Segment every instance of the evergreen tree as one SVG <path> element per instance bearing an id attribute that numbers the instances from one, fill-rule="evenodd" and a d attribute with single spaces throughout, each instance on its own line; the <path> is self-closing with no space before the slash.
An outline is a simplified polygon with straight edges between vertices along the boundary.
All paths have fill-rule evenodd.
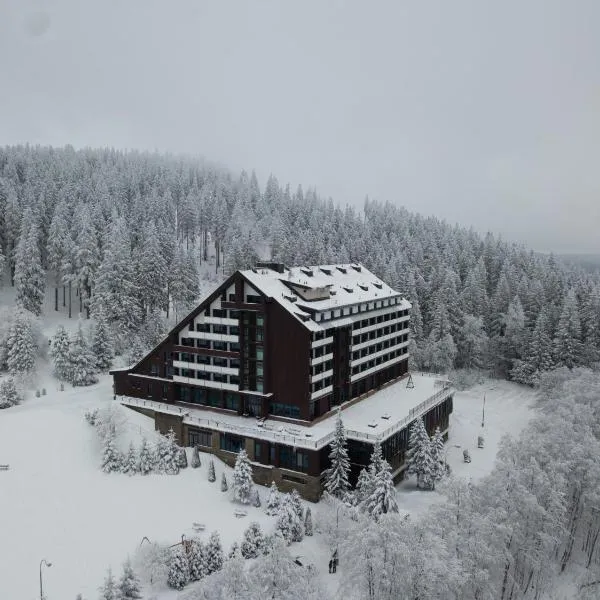
<path id="1" fill-rule="evenodd" d="M 254 488 L 252 504 L 255 508 L 260 508 L 262 505 L 260 494 L 257 488 Z"/>
<path id="2" fill-rule="evenodd" d="M 159 440 L 156 445 L 155 456 L 155 469 L 157 472 L 174 475 L 179 473 L 179 448 L 176 442 L 176 437 L 174 432 L 171 428 L 166 435 L 161 435 Z"/>
<path id="3" fill-rule="evenodd" d="M 234 541 L 234 542 L 231 547 L 227 557 L 229 559 L 239 556 L 241 557 L 241 553 L 240 546 L 237 541 Z"/>
<path id="4" fill-rule="evenodd" d="M 258 523 L 256 522 L 251 522 L 249 526 L 245 531 L 243 535 L 243 540 L 241 544 L 241 554 L 245 559 L 255 558 L 262 554 L 265 542 L 264 535 Z"/>
<path id="5" fill-rule="evenodd" d="M 288 496 L 288 498 L 292 505 L 296 513 L 301 521 L 303 518 L 303 509 L 301 497 L 296 489 L 293 489 Z"/>
<path id="6" fill-rule="evenodd" d="M 416 475 L 417 479 L 417 487 L 427 489 L 431 489 L 434 470 L 433 460 L 431 454 L 431 449 L 430 440 L 428 435 L 422 418 L 416 420 L 410 428 L 409 439 L 409 447 L 407 455 L 408 473 Z"/>
<path id="7" fill-rule="evenodd" d="M 215 482 L 216 480 L 215 468 L 213 459 L 210 459 L 209 463 L 208 472 L 208 481 L 211 482 Z"/>
<path id="8" fill-rule="evenodd" d="M 432 485 L 435 486 L 435 482 L 440 481 L 444 476 L 446 472 L 444 457 L 444 440 L 439 427 L 436 427 L 434 434 L 431 439 L 431 456 L 433 463 Z"/>
<path id="9" fill-rule="evenodd" d="M 581 326 L 577 301 L 574 290 L 570 289 L 564 300 L 563 305 L 554 340 L 554 359 L 557 366 L 565 366 L 570 369 L 582 363 Z"/>
<path id="10" fill-rule="evenodd" d="M 41 315 L 45 292 L 45 275 L 42 266 L 39 244 L 39 231 L 28 208 L 23 218 L 21 233 L 15 256 L 15 272 L 16 302 L 19 307 L 37 316 Z"/>
<path id="11" fill-rule="evenodd" d="M 110 367 L 112 363 L 113 351 L 112 339 L 107 318 L 102 309 L 94 310 L 94 323 L 92 327 L 91 344 L 91 351 L 95 359 L 95 366 L 98 371 L 107 371 Z"/>
<path id="12" fill-rule="evenodd" d="M 281 495 L 274 481 L 273 481 L 270 488 L 270 492 L 267 500 L 265 508 L 265 512 L 269 515 L 275 515 L 278 513 L 279 507 L 281 500 Z"/>
<path id="13" fill-rule="evenodd" d="M 207 575 L 207 571 L 204 546 L 200 540 L 195 538 L 190 541 L 187 555 L 188 559 L 190 579 L 192 581 L 199 581 Z"/>
<path id="14" fill-rule="evenodd" d="M 181 447 L 182 448 L 178 448 L 177 458 L 178 462 L 178 466 L 180 470 L 181 469 L 187 468 L 188 464 L 187 457 L 187 453 L 185 448 Z"/>
<path id="15" fill-rule="evenodd" d="M 289 544 L 294 541 L 301 541 L 303 538 L 303 524 L 301 518 L 298 514 L 297 509 L 291 499 L 290 495 L 287 494 L 282 497 L 278 512 L 276 524 L 276 529 Z"/>
<path id="16" fill-rule="evenodd" d="M 364 468 L 360 471 L 355 488 L 354 497 L 354 504 L 359 506 L 370 496 L 372 489 L 372 478 L 368 469 Z"/>
<path id="17" fill-rule="evenodd" d="M 225 472 L 222 473 L 221 484 L 221 492 L 225 492 L 228 491 L 228 485 L 226 476 Z"/>
<path id="18" fill-rule="evenodd" d="M 95 373 L 96 367 L 96 360 L 88 344 L 88 342 L 83 332 L 82 323 L 80 321 L 76 332 L 70 340 L 69 357 L 70 366 L 69 371 L 71 375 L 71 383 L 75 386 L 87 386 L 96 383 L 98 380 Z"/>
<path id="19" fill-rule="evenodd" d="M 90 303 L 92 296 L 93 285 L 96 277 L 96 272 L 100 262 L 100 254 L 98 244 L 98 239 L 92 221 L 90 210 L 84 205 L 80 205 L 81 208 L 74 221 L 74 223 L 77 228 L 74 236 L 76 240 L 75 247 L 75 281 L 79 290 L 80 298 L 80 311 L 86 310 L 87 319 L 90 315 Z"/>
<path id="20" fill-rule="evenodd" d="M 101 309 L 107 315 L 109 322 L 129 332 L 136 330 L 141 320 L 131 252 L 131 240 L 125 221 L 121 218 L 117 218 L 113 223 L 109 234 L 103 258 L 98 268 L 95 285 L 93 304 L 95 309 Z"/>
<path id="21" fill-rule="evenodd" d="M 142 475 L 146 475 L 150 473 L 154 470 L 155 466 L 155 456 L 148 444 L 147 440 L 144 436 L 140 450 L 139 471 Z"/>
<path id="22" fill-rule="evenodd" d="M 233 495 L 234 500 L 241 502 L 243 504 L 249 504 L 251 501 L 251 495 L 253 486 L 252 473 L 252 468 L 246 451 L 242 449 L 238 453 L 235 464 L 232 477 Z"/>
<path id="23" fill-rule="evenodd" d="M 34 370 L 37 350 L 36 343 L 34 339 L 33 330 L 31 320 L 23 310 L 18 310 L 16 314 L 13 322 L 9 329 L 6 345 L 7 351 L 7 356 L 6 361 L 9 372 L 13 374 L 30 372 Z"/>
<path id="24" fill-rule="evenodd" d="M 54 338 L 53 338 L 50 352 L 54 367 L 54 373 L 59 380 L 66 381 L 71 381 L 70 341 L 68 335 L 65 329 L 62 325 L 58 325 Z"/>
<path id="25" fill-rule="evenodd" d="M 130 475 L 134 475 L 140 471 L 137 454 L 134 447 L 133 442 L 131 442 L 129 448 L 127 456 L 124 462 L 123 468 L 123 472 Z"/>
<path id="26" fill-rule="evenodd" d="M 104 444 L 101 468 L 106 473 L 117 472 L 121 472 L 123 467 L 123 459 L 115 444 L 114 435 L 110 430 L 104 439 Z"/>
<path id="27" fill-rule="evenodd" d="M 188 559 L 183 547 L 179 547 L 173 551 L 170 558 L 167 580 L 168 585 L 173 588 L 179 590 L 183 589 L 190 580 L 190 569 Z"/>
<path id="28" fill-rule="evenodd" d="M 304 529 L 305 535 L 309 537 L 313 535 L 313 531 L 312 516 L 310 507 L 307 507 L 305 515 Z"/>
<path id="29" fill-rule="evenodd" d="M 20 401 L 20 395 L 18 391 L 13 378 L 8 376 L 0 381 L 0 409 L 17 405 Z"/>
<path id="30" fill-rule="evenodd" d="M 376 520 L 383 514 L 398 512 L 398 508 L 396 498 L 396 492 L 393 481 L 391 467 L 387 461 L 383 458 L 381 468 L 373 479 L 371 491 L 370 495 L 366 498 L 363 504 L 365 511 Z"/>
<path id="31" fill-rule="evenodd" d="M 116 582 L 111 569 L 109 568 L 106 575 L 103 586 L 99 588 L 100 594 L 100 600 L 118 600 L 118 590 Z"/>
<path id="32" fill-rule="evenodd" d="M 341 417 L 341 412 L 338 410 L 334 438 L 331 443 L 331 449 L 329 454 L 330 466 L 325 472 L 325 488 L 328 493 L 340 499 L 344 498 L 350 487 L 349 480 L 350 464 L 348 456 L 346 435 Z"/>
<path id="33" fill-rule="evenodd" d="M 223 552 L 219 534 L 217 531 L 213 531 L 210 536 L 205 548 L 206 566 L 207 574 L 210 574 L 220 570 L 222 568 L 224 560 L 224 554 Z"/>
<path id="34" fill-rule="evenodd" d="M 192 468 L 197 468 L 201 466 L 201 463 L 198 446 L 194 446 L 192 450 L 192 454 L 191 465 Z"/>
<path id="35" fill-rule="evenodd" d="M 56 205 L 50 227 L 46 249 L 47 249 L 48 268 L 54 272 L 55 280 L 55 311 L 58 311 L 58 296 L 59 288 L 62 284 L 64 275 L 63 266 L 70 250 L 71 241 L 68 222 L 70 217 L 68 205 L 63 198 Z"/>
<path id="36" fill-rule="evenodd" d="M 142 596 L 140 590 L 140 583 L 138 578 L 134 572 L 129 559 L 123 564 L 123 572 L 118 587 L 118 600 L 141 600 Z"/>

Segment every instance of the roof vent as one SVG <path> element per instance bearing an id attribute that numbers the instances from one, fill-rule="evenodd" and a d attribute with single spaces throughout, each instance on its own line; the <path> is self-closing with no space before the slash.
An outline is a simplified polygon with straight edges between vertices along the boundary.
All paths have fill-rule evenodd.
<path id="1" fill-rule="evenodd" d="M 364 291 L 368 291 L 368 285 L 364 284 L 358 284 L 358 287 Z"/>
<path id="2" fill-rule="evenodd" d="M 347 269 L 346 267 L 338 266 L 336 267 L 341 273 L 346 274 L 347 274 Z"/>
<path id="3" fill-rule="evenodd" d="M 308 276 L 312 277 L 314 274 L 314 273 L 311 269 L 307 268 L 301 268 L 301 272 Z"/>
<path id="4" fill-rule="evenodd" d="M 373 282 L 373 285 L 379 289 L 382 289 L 382 283 L 380 282 Z"/>
<path id="5" fill-rule="evenodd" d="M 358 272 L 361 272 L 362 268 L 360 265 L 353 264 L 351 265 L 352 269 L 353 269 Z"/>
<path id="6" fill-rule="evenodd" d="M 324 267 L 320 267 L 320 271 L 329 276 L 333 275 L 332 274 L 332 270 L 330 268 Z"/>
<path id="7" fill-rule="evenodd" d="M 351 293 L 353 293 L 353 288 L 348 286 L 344 286 L 343 288 L 346 292 Z"/>

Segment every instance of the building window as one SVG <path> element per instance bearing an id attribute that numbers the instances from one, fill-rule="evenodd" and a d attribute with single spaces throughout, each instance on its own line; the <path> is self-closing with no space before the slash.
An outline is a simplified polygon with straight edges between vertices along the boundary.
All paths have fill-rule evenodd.
<path id="1" fill-rule="evenodd" d="M 256 347 L 256 359 L 259 360 L 263 360 L 263 348 L 261 347 Z"/>
<path id="2" fill-rule="evenodd" d="M 256 460 L 260 460 L 262 447 L 263 445 L 261 442 L 255 441 L 254 446 L 254 455 Z"/>
<path id="3" fill-rule="evenodd" d="M 246 302 L 250 304 L 259 304 L 261 301 L 261 297 L 258 295 L 247 294 L 246 298 Z"/>
<path id="4" fill-rule="evenodd" d="M 197 446 L 212 447 L 212 432 L 192 429 L 188 430 L 188 444 L 193 447 Z"/>
<path id="5" fill-rule="evenodd" d="M 220 449 L 226 451 L 237 453 L 244 447 L 244 439 L 227 433 L 221 433 L 220 438 Z"/>
<path id="6" fill-rule="evenodd" d="M 221 402 L 220 393 L 218 390 L 208 390 L 208 405 L 214 407 L 220 407 Z"/>
<path id="7" fill-rule="evenodd" d="M 159 369 L 158 365 L 152 363 L 151 366 L 151 375 L 156 376 L 160 375 L 159 374 Z"/>
<path id="8" fill-rule="evenodd" d="M 227 349 L 227 344 L 226 342 L 218 341 L 213 341 L 213 349 L 215 350 L 226 351 Z"/>
<path id="9" fill-rule="evenodd" d="M 269 407 L 269 413 L 278 416 L 283 416 L 291 418 L 300 418 L 300 412 L 299 407 L 296 406 L 278 403 L 271 403 Z"/>
<path id="10" fill-rule="evenodd" d="M 288 446 L 280 446 L 280 466 L 288 469 L 305 472 L 308 468 L 308 454 L 301 451 L 294 451 L 294 449 Z"/>
<path id="11" fill-rule="evenodd" d="M 225 396 L 225 408 L 231 410 L 238 411 L 240 406 L 240 400 L 238 395 L 228 392 Z"/>
<path id="12" fill-rule="evenodd" d="M 239 342 L 232 342 L 228 345 L 230 346 L 230 351 L 235 352 L 239 352 L 240 350 L 240 346 Z"/>

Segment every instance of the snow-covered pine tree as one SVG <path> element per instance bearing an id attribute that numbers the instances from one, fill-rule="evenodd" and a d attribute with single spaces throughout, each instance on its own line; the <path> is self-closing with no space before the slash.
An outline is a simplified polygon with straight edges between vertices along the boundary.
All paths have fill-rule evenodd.
<path id="1" fill-rule="evenodd" d="M 181 469 L 187 468 L 188 464 L 187 457 L 187 453 L 185 448 L 181 447 L 179 448 L 178 449 L 178 467 Z"/>
<path id="2" fill-rule="evenodd" d="M 312 516 L 310 507 L 307 507 L 305 514 L 304 529 L 304 531 L 305 535 L 309 537 L 313 535 L 313 531 Z"/>
<path id="3" fill-rule="evenodd" d="M 350 488 L 349 480 L 350 464 L 347 449 L 347 443 L 345 431 L 341 417 L 341 411 L 338 411 L 335 428 L 335 436 L 331 443 L 331 449 L 329 454 L 330 466 L 325 472 L 325 488 L 328 493 L 340 499 L 344 498 Z"/>
<path id="4" fill-rule="evenodd" d="M 123 565 L 123 572 L 117 588 L 118 600 L 141 600 L 142 598 L 140 587 L 140 582 L 133 569 L 130 561 L 128 558 Z"/>
<path id="5" fill-rule="evenodd" d="M 155 468 L 157 472 L 175 475 L 179 473 L 179 448 L 176 442 L 176 437 L 172 428 L 166 435 L 161 435 L 159 440 L 156 445 L 155 456 Z"/>
<path id="6" fill-rule="evenodd" d="M 574 289 L 570 289 L 564 299 L 561 313 L 554 340 L 554 359 L 557 366 L 565 366 L 570 369 L 581 364 L 582 360 L 581 325 L 577 300 Z"/>
<path id="7" fill-rule="evenodd" d="M 112 338 L 108 321 L 102 308 L 93 311 L 94 323 L 92 327 L 91 338 L 91 351 L 95 359 L 95 366 L 98 371 L 102 372 L 108 370 L 112 364 L 113 350 Z"/>
<path id="8" fill-rule="evenodd" d="M 190 580 L 190 571 L 188 559 L 183 547 L 177 547 L 171 554 L 167 579 L 168 586 L 181 591 Z"/>
<path id="9" fill-rule="evenodd" d="M 71 381 L 71 376 L 70 347 L 70 343 L 68 335 L 65 329 L 62 325 L 59 325 L 53 338 L 50 353 L 53 363 L 55 376 L 62 381 Z"/>
<path id="10" fill-rule="evenodd" d="M 6 361 L 9 372 L 12 374 L 29 372 L 33 370 L 35 366 L 37 348 L 33 333 L 31 318 L 28 313 L 22 310 L 18 310 L 9 329 L 8 336 L 6 343 L 7 353 Z"/>
<path id="11" fill-rule="evenodd" d="M 232 476 L 233 499 L 244 504 L 249 504 L 251 501 L 251 495 L 253 486 L 252 473 L 252 468 L 246 451 L 243 449 L 238 452 Z"/>
<path id="12" fill-rule="evenodd" d="M 71 380 L 73 386 L 90 386 L 98 381 L 96 374 L 96 360 L 90 348 L 87 340 L 84 334 L 82 324 L 80 319 L 77 330 L 70 341 L 70 347 L 69 356 Z"/>
<path id="13" fill-rule="evenodd" d="M 13 377 L 8 377 L 0 381 L 0 409 L 7 408 L 19 404 L 20 400 L 20 396 L 14 381 Z"/>
<path id="14" fill-rule="evenodd" d="M 436 427 L 434 434 L 431 439 L 431 455 L 433 463 L 432 483 L 432 487 L 435 487 L 435 483 L 439 481 L 444 477 L 446 472 L 444 456 L 444 439 L 439 427 Z"/>
<path id="15" fill-rule="evenodd" d="M 224 559 L 224 555 L 218 531 L 213 531 L 210 536 L 205 548 L 205 552 L 207 573 L 210 574 L 220 570 L 222 567 Z"/>
<path id="16" fill-rule="evenodd" d="M 289 499 L 296 513 L 301 521 L 303 518 L 303 509 L 301 497 L 296 489 L 293 489 L 289 495 Z"/>
<path id="17" fill-rule="evenodd" d="M 129 475 L 133 475 L 139 472 L 139 463 L 137 454 L 133 444 L 133 442 L 131 442 L 129 447 L 127 456 L 124 462 L 122 472 Z"/>
<path id="18" fill-rule="evenodd" d="M 152 472 L 155 468 L 155 456 L 150 447 L 146 438 L 143 437 L 140 449 L 139 456 L 139 471 L 142 475 L 146 475 Z"/>
<path id="19" fill-rule="evenodd" d="M 118 590 L 116 582 L 112 572 L 111 568 L 109 568 L 103 584 L 99 589 L 100 593 L 100 600 L 118 600 Z"/>
<path id="20" fill-rule="evenodd" d="M 222 473 L 221 484 L 221 492 L 225 492 L 228 491 L 228 485 L 226 476 L 225 472 Z"/>
<path id="21" fill-rule="evenodd" d="M 123 468 L 123 458 L 115 445 L 114 435 L 110 432 L 104 438 L 103 454 L 101 468 L 106 473 L 117 472 L 121 472 Z"/>
<path id="22" fill-rule="evenodd" d="M 272 481 L 268 498 L 265 507 L 265 512 L 269 515 L 275 515 L 278 513 L 279 507 L 281 500 L 281 495 L 274 481 Z"/>
<path id="23" fill-rule="evenodd" d="M 213 459 L 210 459 L 208 469 L 208 481 L 211 482 L 215 482 L 216 480 L 215 468 Z"/>
<path id="24" fill-rule="evenodd" d="M 251 522 L 249 526 L 245 531 L 243 535 L 243 539 L 241 545 L 241 554 L 245 559 L 255 558 L 262 554 L 264 546 L 264 535 L 258 523 L 256 522 Z"/>
<path id="25" fill-rule="evenodd" d="M 416 420 L 410 428 L 409 439 L 409 446 L 407 454 L 407 461 L 408 467 L 407 471 L 409 475 L 416 475 L 417 479 L 417 487 L 425 489 L 431 489 L 434 466 L 431 454 L 431 447 L 429 438 L 422 418 Z"/>
<path id="26" fill-rule="evenodd" d="M 294 541 L 301 541 L 304 535 L 302 519 L 298 514 L 297 509 L 294 505 L 289 494 L 286 494 L 282 496 L 278 512 L 276 524 L 276 529 L 289 544 Z"/>
<path id="27" fill-rule="evenodd" d="M 199 468 L 201 465 L 201 463 L 198 446 L 194 446 L 192 450 L 191 467 L 194 468 Z"/>
<path id="28" fill-rule="evenodd" d="M 354 493 L 353 504 L 357 506 L 361 505 L 366 498 L 370 496 L 372 489 L 372 479 L 369 472 L 368 468 L 363 468 L 360 472 L 356 484 Z"/>
<path id="29" fill-rule="evenodd" d="M 20 239 L 15 252 L 15 273 L 14 280 L 16 291 L 16 302 L 19 307 L 37 316 L 41 315 L 45 292 L 45 274 L 41 262 L 40 248 L 38 244 L 39 238 L 39 229 L 31 211 L 28 207 L 23 216 Z"/>
<path id="30" fill-rule="evenodd" d="M 241 552 L 239 543 L 236 541 L 234 541 L 227 556 L 228 559 L 232 559 L 236 556 L 241 556 Z"/>
<path id="31" fill-rule="evenodd" d="M 252 496 L 252 505 L 257 508 L 261 508 L 262 504 L 259 491 L 255 486 Z"/>
<path id="32" fill-rule="evenodd" d="M 373 480 L 372 490 L 370 495 L 362 502 L 366 512 L 376 520 L 383 514 L 398 512 L 396 496 L 396 492 L 393 481 L 391 467 L 387 461 L 383 459 L 380 469 Z"/>
<path id="33" fill-rule="evenodd" d="M 197 538 L 193 538 L 190 542 L 188 549 L 188 557 L 190 581 L 198 581 L 205 577 L 207 573 L 204 544 L 202 544 L 201 540 Z"/>

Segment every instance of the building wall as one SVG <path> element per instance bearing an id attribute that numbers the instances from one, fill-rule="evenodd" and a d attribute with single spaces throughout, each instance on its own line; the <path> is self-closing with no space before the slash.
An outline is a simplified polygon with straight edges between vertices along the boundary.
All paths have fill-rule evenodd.
<path id="1" fill-rule="evenodd" d="M 299 418 L 303 420 L 309 420 L 310 372 L 310 333 L 304 326 L 291 316 L 276 301 L 266 303 L 265 322 L 265 335 L 266 339 L 265 350 L 266 382 L 266 391 L 274 393 L 271 402 L 295 406 L 299 407 Z"/>

